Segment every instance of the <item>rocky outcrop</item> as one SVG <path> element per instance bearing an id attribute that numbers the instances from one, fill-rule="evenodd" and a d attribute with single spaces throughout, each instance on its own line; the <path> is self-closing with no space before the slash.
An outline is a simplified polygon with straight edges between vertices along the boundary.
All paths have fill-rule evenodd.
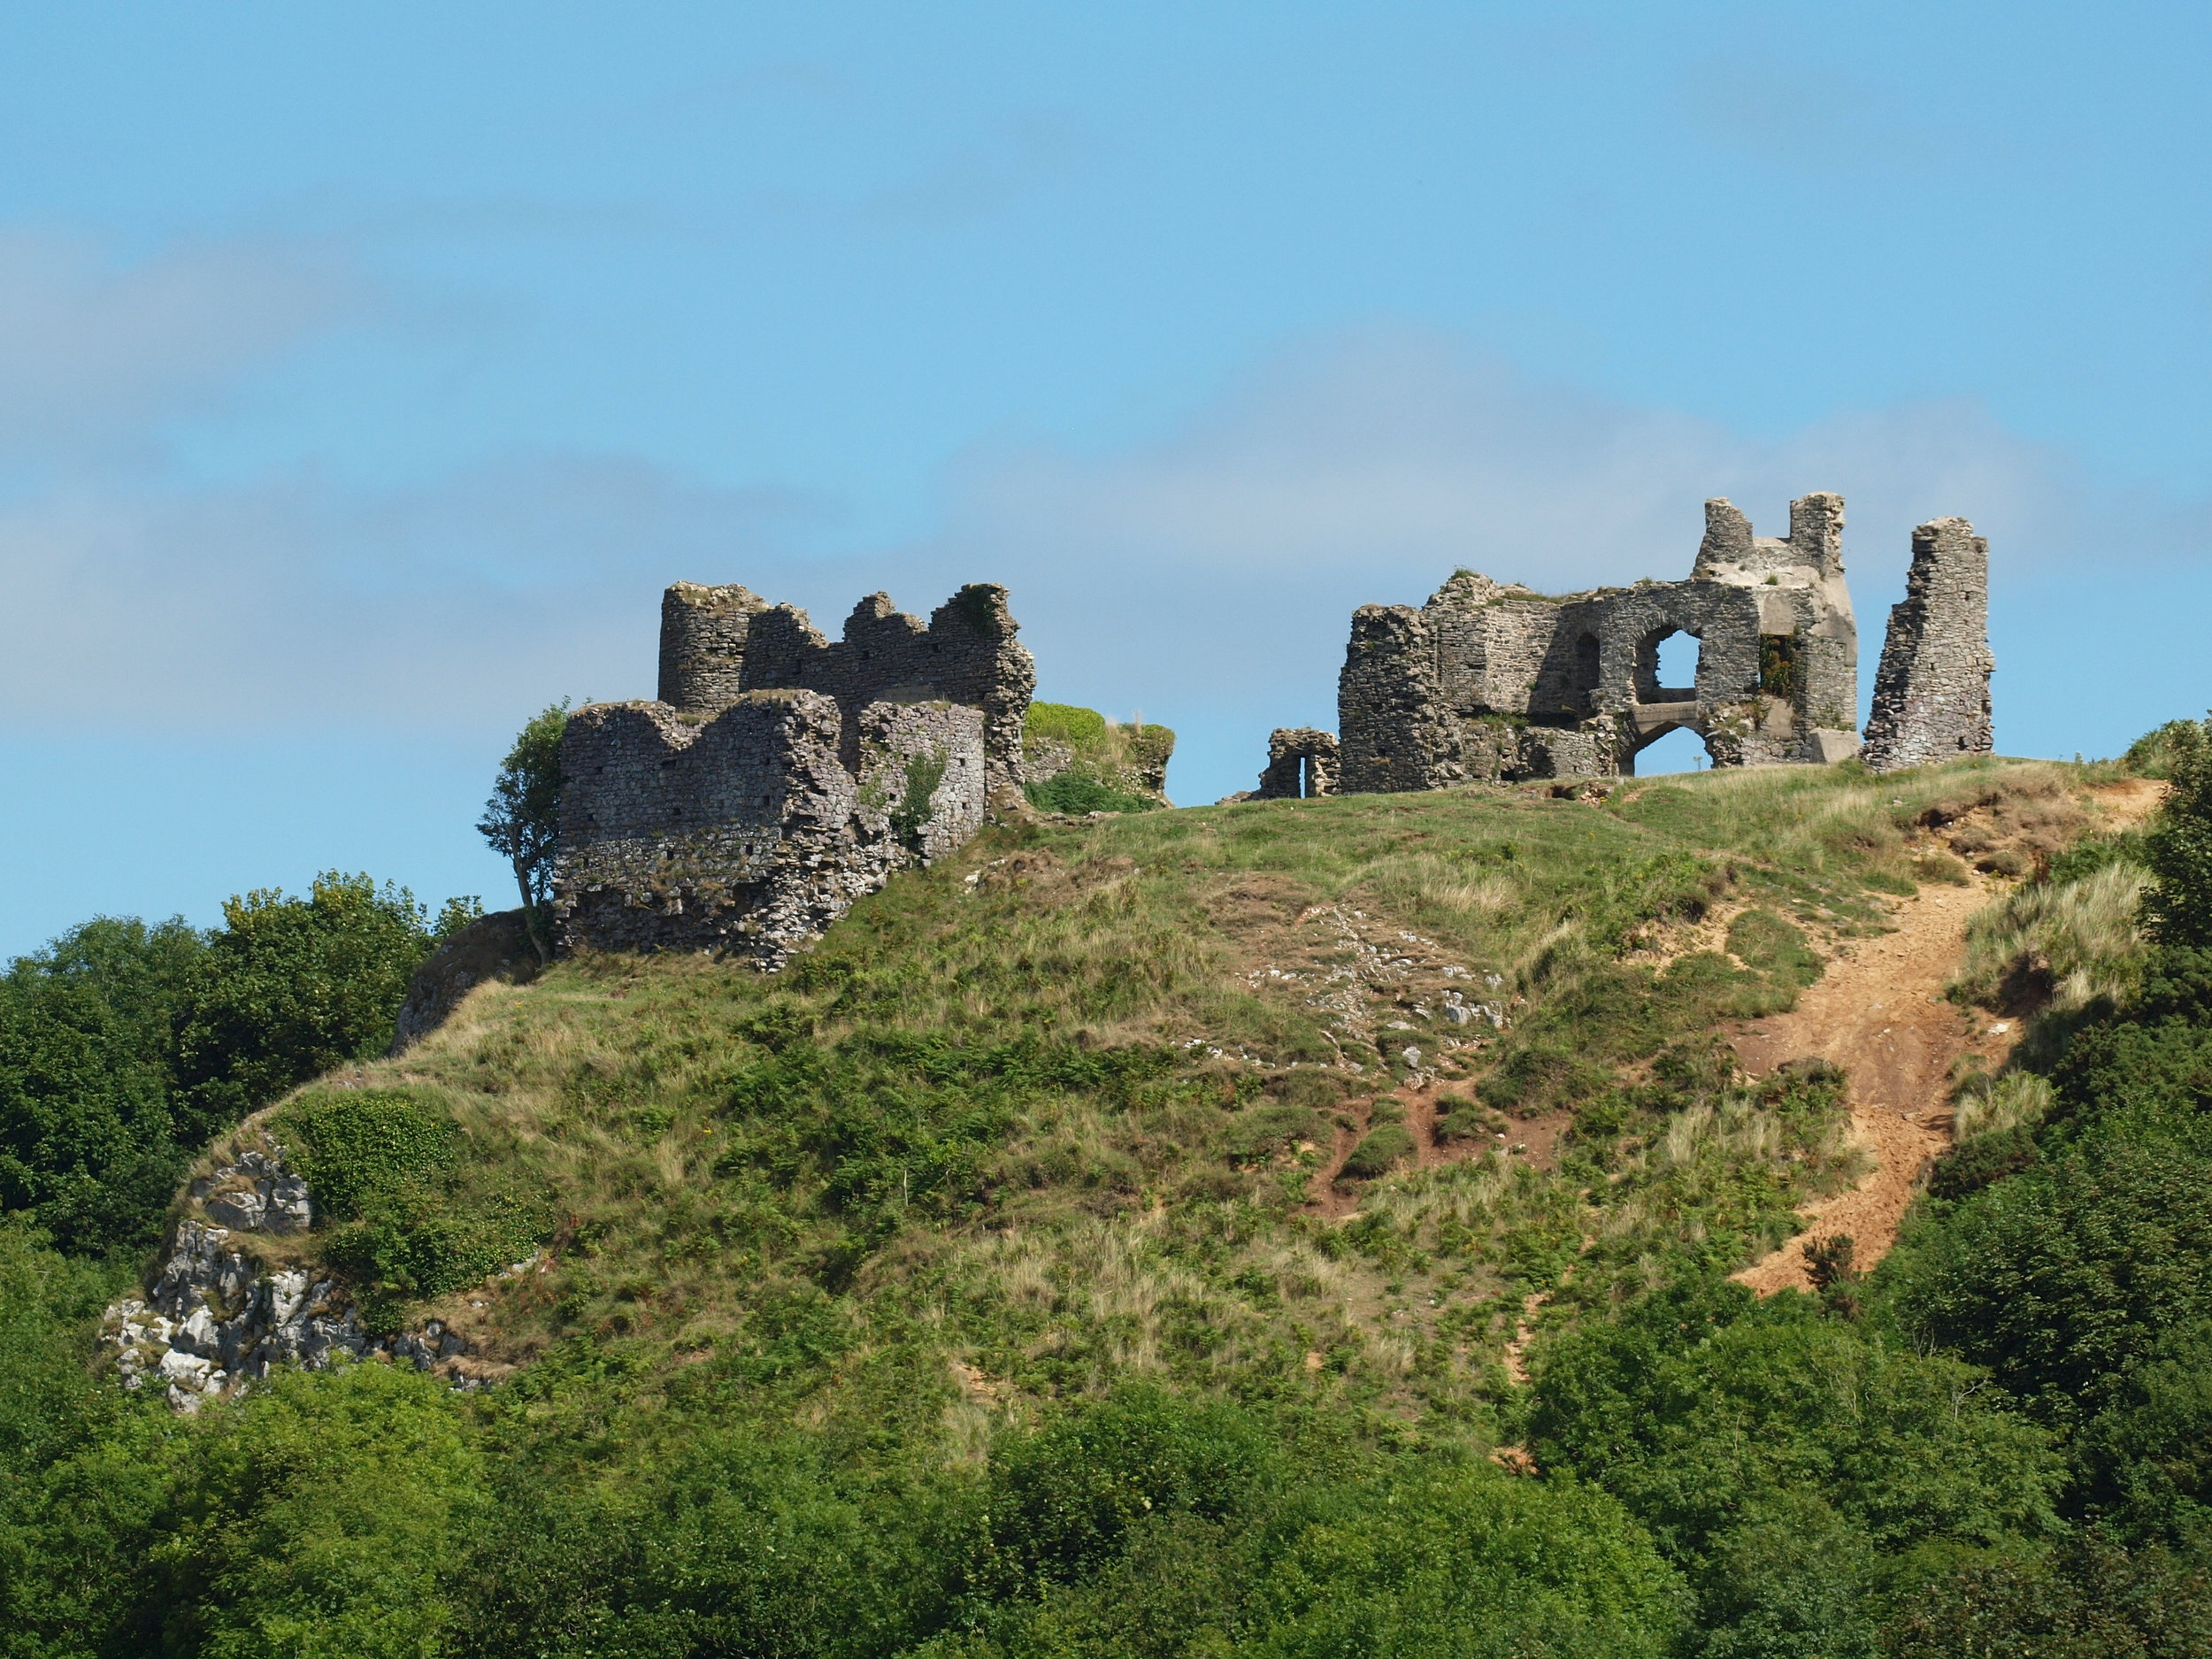
<path id="1" fill-rule="evenodd" d="M 480 1376 L 460 1363 L 472 1353 L 466 1339 L 434 1320 L 412 1333 L 375 1337 L 364 1329 L 342 1285 L 308 1264 L 272 1263 L 253 1248 L 256 1238 L 277 1239 L 304 1233 L 312 1224 L 312 1204 L 307 1183 L 273 1150 L 248 1149 L 190 1185 L 187 1214 L 178 1221 L 145 1295 L 111 1305 L 103 1322 L 102 1339 L 127 1389 L 162 1388 L 173 1409 L 186 1412 L 241 1390 L 283 1363 L 322 1368 L 337 1357 L 391 1359 L 449 1375 L 459 1387 L 480 1386 Z"/>

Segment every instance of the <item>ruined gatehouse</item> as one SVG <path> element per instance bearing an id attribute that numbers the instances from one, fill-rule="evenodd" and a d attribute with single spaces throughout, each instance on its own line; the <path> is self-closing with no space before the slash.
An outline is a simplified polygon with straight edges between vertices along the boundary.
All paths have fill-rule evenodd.
<path id="1" fill-rule="evenodd" d="M 1639 751 L 1677 727 L 1697 733 L 1717 767 L 1839 761 L 1857 754 L 1857 633 L 1842 560 L 1843 499 L 1817 492 L 1793 501 L 1787 538 L 1758 537 L 1747 517 L 1724 498 L 1707 502 L 1705 532 L 1689 578 L 1550 596 L 1463 569 L 1422 606 L 1369 605 L 1356 611 L 1339 690 L 1340 726 L 1331 787 L 1343 792 L 1405 792 L 1477 781 L 1631 774 Z M 1916 531 L 1915 596 L 1893 617 L 1883 682 L 1901 687 L 1878 711 L 1893 704 L 1912 741 L 1886 737 L 1870 764 L 1913 764 L 1930 743 L 1951 743 L 1946 753 L 1988 752 L 1986 611 L 1975 611 L 1963 595 L 1985 589 L 1985 546 L 1955 518 Z M 1327 733 L 1278 732 L 1259 795 L 1326 792 L 1296 772 Z M 1663 684 L 1661 644 L 1676 634 L 1697 640 L 1696 670 L 1686 684 Z M 1978 729 L 1958 712 L 1970 704 L 1982 711 Z"/>
<path id="2" fill-rule="evenodd" d="M 993 803 L 1018 798 L 1024 723 L 1036 674 L 1000 586 L 965 586 L 923 623 L 878 594 L 861 601 L 833 643 L 795 606 L 770 603 L 741 587 L 675 583 L 663 598 L 658 700 L 591 704 L 571 714 L 565 730 L 553 915 L 558 949 L 708 950 L 778 968 L 898 868 L 940 856 L 975 833 Z"/>

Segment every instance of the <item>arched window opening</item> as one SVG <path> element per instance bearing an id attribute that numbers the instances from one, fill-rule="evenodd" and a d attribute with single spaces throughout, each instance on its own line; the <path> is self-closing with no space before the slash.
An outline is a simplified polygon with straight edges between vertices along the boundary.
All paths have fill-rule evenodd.
<path id="1" fill-rule="evenodd" d="M 1639 644 L 1636 664 L 1636 687 L 1639 701 L 1648 703 L 1692 700 L 1695 695 L 1702 645 L 1697 635 L 1670 626 L 1655 630 Z"/>
<path id="2" fill-rule="evenodd" d="M 1701 736 L 1687 726 L 1672 727 L 1637 753 L 1633 761 L 1633 775 L 1643 777 L 1686 772 L 1706 769 L 1710 761 Z"/>
<path id="3" fill-rule="evenodd" d="M 1701 642 L 1696 636 L 1678 631 L 1664 637 L 1658 642 L 1656 667 L 1658 682 L 1662 689 L 1684 689 L 1694 693 L 1701 650 Z"/>

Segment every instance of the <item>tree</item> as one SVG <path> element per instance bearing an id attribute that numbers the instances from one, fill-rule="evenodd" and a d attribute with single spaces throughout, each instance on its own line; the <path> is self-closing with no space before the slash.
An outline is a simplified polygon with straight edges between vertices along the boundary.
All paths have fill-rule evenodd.
<path id="1" fill-rule="evenodd" d="M 0 973 L 0 1209 L 29 1212 L 66 1251 L 93 1255 L 151 1244 L 188 1151 L 179 1144 L 171 1114 L 171 1029 L 208 952 L 204 938 L 179 918 L 151 928 L 135 918 L 101 918 L 82 925 Z"/>
<path id="2" fill-rule="evenodd" d="M 276 889 L 258 889 L 225 902 L 225 926 L 213 934 L 177 1033 L 175 1067 L 180 1094 L 175 1109 L 181 1141 L 191 1145 L 333 1066 L 381 1052 L 392 1041 L 396 1015 L 413 972 L 433 945 L 423 909 L 404 888 L 332 871 L 317 878 L 308 899 L 291 898 Z"/>
<path id="3" fill-rule="evenodd" d="M 550 961 L 550 949 L 543 926 L 543 909 L 550 896 L 561 788 L 560 748 L 570 701 L 565 698 L 541 710 L 525 725 L 502 764 L 478 830 L 513 868 L 530 941 L 541 964 Z"/>
<path id="4" fill-rule="evenodd" d="M 2160 945 L 2212 948 L 2212 718 L 2200 726 L 2177 723 L 2165 729 L 2170 790 L 2145 841 L 2144 857 L 2152 877 L 2142 901 L 2148 934 Z"/>

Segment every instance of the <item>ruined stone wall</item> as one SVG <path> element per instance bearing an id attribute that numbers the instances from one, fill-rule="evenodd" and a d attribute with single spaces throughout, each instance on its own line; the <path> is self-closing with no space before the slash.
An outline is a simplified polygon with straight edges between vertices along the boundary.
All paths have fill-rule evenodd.
<path id="1" fill-rule="evenodd" d="M 1842 499 L 1817 493 L 1793 502 L 1789 538 L 1757 538 L 1744 514 L 1723 499 L 1707 503 L 1705 534 L 1690 578 L 1551 598 L 1463 570 L 1422 607 L 1367 606 L 1356 612 L 1340 689 L 1342 788 L 1348 792 L 1426 789 L 1463 781 L 1626 772 L 1641 748 L 1677 726 L 1699 732 L 1717 765 L 1837 760 L 1856 750 L 1856 634 L 1841 561 Z M 1694 684 L 1663 686 L 1656 674 L 1660 641 L 1679 632 L 1701 641 Z"/>
<path id="2" fill-rule="evenodd" d="M 564 781 L 554 902 L 556 949 L 709 950 L 777 968 L 902 865 L 943 856 L 979 829 L 996 780 L 1014 778 L 1001 746 L 1010 718 L 1015 763 L 1033 670 L 997 588 L 964 588 L 925 626 L 875 595 L 861 603 L 838 644 L 825 642 L 797 609 L 766 604 L 741 588 L 677 585 L 663 603 L 662 691 L 683 700 L 589 705 L 571 714 L 562 748 Z"/>
<path id="3" fill-rule="evenodd" d="M 1017 639 L 1003 587 L 972 583 L 938 608 L 926 624 L 897 610 L 887 595 L 879 593 L 862 599 L 846 621 L 840 641 L 826 641 L 801 609 L 783 603 L 747 611 L 743 631 L 724 625 L 737 657 L 735 675 L 740 690 L 806 689 L 833 696 L 849 720 L 869 702 L 937 699 L 979 707 L 985 712 L 990 787 L 1018 787 L 1021 780 L 1022 722 L 1036 683 L 1033 660 Z M 721 684 L 731 670 L 726 655 L 714 672 L 714 683 Z M 667 687 L 671 672 L 664 656 L 663 683 Z M 743 593 L 742 589 L 710 589 L 703 593 Z M 708 678 L 703 670 L 689 669 L 692 678 Z M 738 609 L 733 600 L 726 603 L 726 615 Z"/>
<path id="4" fill-rule="evenodd" d="M 1916 528 L 1906 599 L 1892 608 L 1867 730 L 1865 764 L 1878 772 L 1970 755 L 1993 752 L 1990 682 L 1994 664 L 1987 637 L 1987 543 L 1963 518 L 1939 518 Z"/>
<path id="5" fill-rule="evenodd" d="M 1313 728 L 1278 728 L 1270 734 L 1269 762 L 1249 799 L 1323 798 L 1338 793 L 1340 749 L 1335 735 Z"/>
<path id="6" fill-rule="evenodd" d="M 1442 787 L 1464 780 L 1457 728 L 1443 693 L 1436 641 L 1427 617 L 1410 606 L 1367 605 L 1355 611 L 1346 662 L 1340 677 L 1340 787 L 1346 792 L 1407 792 Z"/>

